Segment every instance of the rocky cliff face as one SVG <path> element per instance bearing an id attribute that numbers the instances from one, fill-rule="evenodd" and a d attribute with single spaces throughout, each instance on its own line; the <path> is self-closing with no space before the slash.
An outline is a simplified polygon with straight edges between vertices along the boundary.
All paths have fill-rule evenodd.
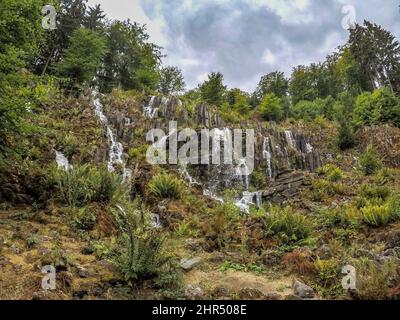
<path id="1" fill-rule="evenodd" d="M 195 130 L 199 133 L 201 128 L 216 129 L 216 134 L 220 135 L 221 141 L 221 153 L 224 153 L 224 142 L 232 138 L 233 130 L 238 128 L 223 121 L 218 111 L 205 103 L 199 103 L 191 113 L 187 110 L 179 99 L 174 97 L 169 98 L 158 96 L 146 98 L 141 106 L 135 109 L 123 109 L 110 107 L 109 118 L 117 136 L 124 146 L 124 150 L 137 147 L 139 143 L 146 144 L 145 137 L 147 130 L 161 127 L 167 134 L 169 121 L 177 121 L 178 127 L 182 129 L 188 126 L 195 126 Z M 284 182 L 296 171 L 314 172 L 321 164 L 321 159 L 318 151 L 312 146 L 308 137 L 301 132 L 293 132 L 279 128 L 275 125 L 271 124 L 266 127 L 258 123 L 251 125 L 255 132 L 255 152 L 254 159 L 256 172 L 262 172 L 264 182 L 262 188 L 270 188 L 265 192 L 260 191 L 266 200 L 278 200 L 283 198 L 274 196 L 274 191 L 281 193 L 287 188 L 294 192 L 304 185 L 294 173 L 294 183 Z M 232 188 L 245 190 L 261 188 L 251 183 L 252 176 L 237 175 L 239 163 L 234 161 L 233 164 L 209 165 L 190 165 L 184 169 L 184 176 L 188 181 L 202 186 L 207 194 L 211 194 L 216 198 L 223 190 Z M 179 167 L 175 166 L 177 172 Z"/>

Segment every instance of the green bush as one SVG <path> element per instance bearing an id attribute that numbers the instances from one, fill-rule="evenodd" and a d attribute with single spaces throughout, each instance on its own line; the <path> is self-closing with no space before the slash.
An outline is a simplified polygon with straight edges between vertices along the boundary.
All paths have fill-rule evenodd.
<path id="1" fill-rule="evenodd" d="M 51 172 L 49 183 L 55 186 L 57 196 L 59 196 L 62 202 L 67 205 L 73 207 L 80 207 L 92 202 L 99 202 L 107 204 L 124 196 L 123 185 L 121 184 L 122 178 L 113 173 L 108 172 L 106 168 L 101 168 L 99 169 L 90 165 L 79 165 L 70 170 L 66 171 L 54 167 Z"/>
<path id="2" fill-rule="evenodd" d="M 379 156 L 377 152 L 373 147 L 372 145 L 369 145 L 366 150 L 362 157 L 359 160 L 359 167 L 363 174 L 368 176 L 371 175 L 375 174 L 376 172 L 382 168 L 382 161 Z"/>
<path id="3" fill-rule="evenodd" d="M 137 234 L 137 233 L 130 235 L 126 233 L 122 235 L 122 244 L 119 250 L 117 260 L 117 264 L 127 281 L 153 279 L 163 272 L 163 269 L 170 260 L 170 257 L 165 255 L 163 252 L 163 245 L 165 241 L 165 237 L 154 231 L 141 234 Z"/>
<path id="4" fill-rule="evenodd" d="M 152 178 L 149 184 L 149 189 L 151 193 L 155 196 L 159 198 L 166 199 L 180 199 L 182 195 L 183 191 L 183 184 L 181 180 L 174 177 L 174 176 L 167 174 L 158 174 Z"/>
<path id="5" fill-rule="evenodd" d="M 97 215 L 95 211 L 91 208 L 80 208 L 78 209 L 74 209 L 72 213 L 72 217 L 71 223 L 72 227 L 78 230 L 82 230 L 89 231 L 93 229 L 96 223 L 97 219 Z"/>
<path id="6" fill-rule="evenodd" d="M 391 193 L 391 189 L 389 187 L 385 186 L 371 186 L 364 184 L 359 188 L 360 195 L 368 199 L 380 199 L 385 200 L 389 197 Z"/>
<path id="7" fill-rule="evenodd" d="M 354 123 L 356 126 L 371 125 L 375 125 L 383 123 L 391 123 L 397 126 L 400 126 L 400 103 L 398 97 L 388 88 L 380 88 L 371 93 L 367 92 L 362 94 L 357 98 L 354 113 Z"/>
<path id="8" fill-rule="evenodd" d="M 328 164 L 318 169 L 317 173 L 326 177 L 328 181 L 333 182 L 337 182 L 342 179 L 344 175 L 343 174 L 342 170 L 335 166 L 331 164 Z"/>
<path id="9" fill-rule="evenodd" d="M 361 211 L 363 215 L 364 222 L 371 226 L 376 227 L 378 227 L 386 225 L 391 222 L 394 218 L 394 217 L 390 208 L 389 205 L 385 204 L 387 205 L 377 206 L 373 206 L 375 205 L 365 207 L 361 209 Z"/>
<path id="10" fill-rule="evenodd" d="M 268 121 L 278 121 L 282 120 L 284 115 L 281 100 L 274 94 L 267 94 L 263 99 L 259 107 L 259 110 L 263 118 Z"/>
<path id="11" fill-rule="evenodd" d="M 351 126 L 345 121 L 341 121 L 340 124 L 339 132 L 337 140 L 337 144 L 340 150 L 346 150 L 352 148 L 355 144 L 355 139 L 353 130 Z"/>
<path id="12" fill-rule="evenodd" d="M 272 209 L 271 213 L 264 218 L 264 224 L 268 234 L 277 235 L 281 235 L 285 237 L 289 241 L 296 241 L 307 238 L 312 230 L 312 224 L 309 219 L 304 215 L 294 212 L 292 208 L 289 207 L 283 208 L 276 207 Z"/>

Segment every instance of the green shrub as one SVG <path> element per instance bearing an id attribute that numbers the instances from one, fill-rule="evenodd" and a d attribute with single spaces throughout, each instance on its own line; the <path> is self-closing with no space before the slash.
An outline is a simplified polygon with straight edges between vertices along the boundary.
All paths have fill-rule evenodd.
<path id="1" fill-rule="evenodd" d="M 359 189 L 360 195 L 368 199 L 380 199 L 385 200 L 389 197 L 391 193 L 391 189 L 389 187 L 385 186 L 371 186 L 364 184 Z"/>
<path id="2" fill-rule="evenodd" d="M 335 166 L 331 164 L 328 164 L 318 169 L 317 173 L 326 177 L 328 181 L 332 182 L 336 182 L 340 181 L 343 177 L 344 176 L 342 170 Z"/>
<path id="3" fill-rule="evenodd" d="M 296 241 L 307 238 L 312 230 L 312 224 L 309 219 L 304 215 L 294 212 L 292 208 L 288 207 L 282 209 L 282 208 L 277 207 L 272 209 L 271 213 L 264 218 L 264 224 L 268 234 L 277 235 L 281 235 L 285 237 L 288 241 Z"/>
<path id="4" fill-rule="evenodd" d="M 96 223 L 97 219 L 97 215 L 95 211 L 91 208 L 81 208 L 77 209 L 74 209 L 72 212 L 71 223 L 72 227 L 78 230 L 82 230 L 89 231 L 93 229 Z"/>
<path id="5" fill-rule="evenodd" d="M 118 242 L 119 243 L 114 260 L 116 265 L 124 275 L 126 281 L 155 279 L 164 272 L 168 272 L 167 268 L 171 267 L 171 257 L 165 254 L 163 249 L 166 237 L 155 229 L 147 230 L 145 224 L 137 224 L 138 219 L 137 215 L 143 215 L 143 212 L 136 210 L 126 212 L 119 208 L 119 217 L 116 221 L 121 233 Z"/>
<path id="6" fill-rule="evenodd" d="M 123 188 L 120 177 L 113 173 L 108 172 L 106 168 L 97 169 L 97 168 L 90 165 L 79 165 L 70 170 L 66 171 L 53 167 L 49 180 L 49 183 L 55 186 L 57 195 L 58 195 L 63 203 L 72 207 L 80 207 L 92 202 L 110 203 L 112 200 L 121 198 L 124 195 Z"/>
<path id="7" fill-rule="evenodd" d="M 321 179 L 317 179 L 312 181 L 313 188 L 312 192 L 309 194 L 312 200 L 316 201 L 320 201 L 326 198 L 326 196 L 343 195 L 347 193 L 348 189 L 345 184 L 338 182 L 332 182 L 327 180 Z"/>
<path id="8" fill-rule="evenodd" d="M 279 98 L 274 94 L 267 94 L 260 103 L 259 110 L 264 120 L 271 121 L 278 121 L 282 120 L 284 115 L 282 106 L 281 99 Z"/>
<path id="9" fill-rule="evenodd" d="M 183 191 L 183 185 L 181 180 L 174 177 L 174 176 L 167 174 L 160 174 L 153 177 L 149 184 L 149 189 L 151 193 L 155 196 L 159 198 L 166 199 L 180 199 L 182 195 Z"/>
<path id="10" fill-rule="evenodd" d="M 364 221 L 369 225 L 374 227 L 378 227 L 386 225 L 392 221 L 394 217 L 388 205 L 383 205 L 381 206 L 368 206 L 364 208 L 361 209 L 363 216 Z"/>
<path id="11" fill-rule="evenodd" d="M 339 132 L 337 140 L 337 144 L 340 150 L 346 150 L 352 148 L 355 144 L 355 139 L 353 130 L 349 124 L 345 121 L 341 121 L 340 124 Z"/>
<path id="12" fill-rule="evenodd" d="M 126 233 L 122 235 L 122 243 L 118 252 L 117 263 L 118 266 L 127 281 L 153 279 L 163 272 L 163 269 L 170 260 L 170 257 L 165 255 L 163 251 L 163 246 L 165 241 L 165 237 L 154 231 L 138 234 L 137 233 L 130 235 Z"/>
<path id="13" fill-rule="evenodd" d="M 355 110 L 354 111 L 354 123 L 356 126 L 371 125 L 375 125 L 383 123 L 391 123 L 397 126 L 400 126 L 400 116 L 399 99 L 390 89 L 385 87 L 385 88 L 378 89 L 371 93 L 364 93 L 357 97 Z"/>
<path id="14" fill-rule="evenodd" d="M 379 156 L 375 149 L 374 149 L 372 145 L 369 145 L 366 150 L 366 151 L 363 155 L 359 160 L 359 167 L 363 174 L 368 176 L 371 175 L 375 174 L 376 172 L 382 168 L 382 161 Z"/>
<path id="15" fill-rule="evenodd" d="M 390 259 L 385 261 L 382 265 L 378 265 L 376 262 L 366 258 L 364 258 L 352 262 L 357 272 L 357 282 L 356 298 L 363 300 L 382 300 L 391 298 L 391 294 L 390 292 L 393 287 L 393 284 L 399 281 L 398 264 L 397 259 Z"/>

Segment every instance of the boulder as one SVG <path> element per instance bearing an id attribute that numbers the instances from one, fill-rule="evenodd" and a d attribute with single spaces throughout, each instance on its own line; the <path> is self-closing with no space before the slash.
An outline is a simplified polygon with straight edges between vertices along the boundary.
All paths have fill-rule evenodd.
<path id="1" fill-rule="evenodd" d="M 185 270 L 185 271 L 189 271 L 201 264 L 201 262 L 202 262 L 200 258 L 183 258 L 180 263 L 181 268 Z"/>
<path id="2" fill-rule="evenodd" d="M 294 295 L 304 299 L 311 299 L 315 297 L 315 294 L 313 289 L 300 281 L 296 279 L 294 279 L 292 284 L 293 292 Z"/>

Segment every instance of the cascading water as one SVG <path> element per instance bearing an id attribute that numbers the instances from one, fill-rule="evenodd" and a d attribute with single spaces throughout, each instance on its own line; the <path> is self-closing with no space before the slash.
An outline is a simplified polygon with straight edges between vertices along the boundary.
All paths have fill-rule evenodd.
<path id="1" fill-rule="evenodd" d="M 263 148 L 263 156 L 267 163 L 267 174 L 270 179 L 272 179 L 272 164 L 271 166 L 272 160 L 272 154 L 270 144 L 270 139 L 269 137 L 265 137 L 264 139 Z"/>
<path id="2" fill-rule="evenodd" d="M 250 176 L 248 165 L 247 167 L 246 159 L 244 158 L 238 160 L 238 165 L 236 169 L 236 175 L 238 176 L 242 176 L 246 190 L 248 190 L 250 187 L 249 174 Z"/>
<path id="3" fill-rule="evenodd" d="M 98 93 L 95 90 L 92 94 L 94 98 L 93 103 L 95 108 L 95 112 L 97 116 L 100 120 L 102 124 L 106 127 L 107 137 L 110 145 L 109 154 L 108 169 L 111 173 L 115 171 L 115 165 L 123 165 L 124 163 L 123 158 L 122 160 L 123 154 L 123 147 L 122 143 L 118 142 L 117 141 L 111 128 L 109 125 L 108 120 L 104 112 L 104 107 L 101 101 Z M 129 181 L 131 177 L 132 171 L 125 168 L 124 170 L 123 177 L 124 181 Z"/>
<path id="4" fill-rule="evenodd" d="M 56 161 L 59 169 L 63 169 L 63 170 L 67 171 L 71 169 L 72 169 L 72 165 L 70 165 L 68 160 L 62 152 L 56 151 Z"/>
<path id="5" fill-rule="evenodd" d="M 293 133 L 291 131 L 287 130 L 284 131 L 288 145 L 293 149 L 296 149 L 296 146 L 295 141 L 293 135 Z"/>

